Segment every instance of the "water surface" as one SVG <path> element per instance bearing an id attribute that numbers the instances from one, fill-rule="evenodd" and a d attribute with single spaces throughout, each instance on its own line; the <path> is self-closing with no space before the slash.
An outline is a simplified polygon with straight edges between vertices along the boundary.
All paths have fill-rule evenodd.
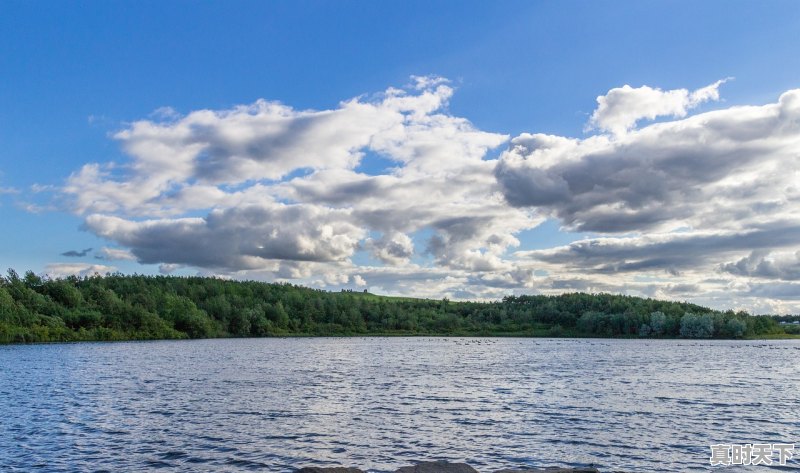
<path id="1" fill-rule="evenodd" d="M 423 458 L 465 461 L 483 472 L 510 466 L 595 465 L 603 471 L 707 471 L 710 443 L 796 443 L 800 447 L 800 341 L 726 341 L 470 338 L 294 338 L 0 346 L 0 471 L 290 471 L 298 465 L 338 466 L 347 464 L 384 472 Z M 762 466 L 734 471 L 763 471 Z M 800 468 L 797 457 L 788 466 Z"/>

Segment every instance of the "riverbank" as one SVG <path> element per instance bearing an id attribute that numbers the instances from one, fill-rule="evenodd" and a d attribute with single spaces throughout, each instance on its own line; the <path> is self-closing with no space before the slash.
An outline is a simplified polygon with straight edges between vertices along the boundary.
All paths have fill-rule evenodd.
<path id="1" fill-rule="evenodd" d="M 191 339 L 187 337 L 173 338 L 119 338 L 105 339 L 89 338 L 83 339 L 77 338 L 65 340 L 31 341 L 0 341 L 0 346 L 21 345 L 95 343 L 159 342 L 205 340 L 254 339 L 295 339 L 358 338 L 419 338 L 484 339 L 488 341 L 495 339 L 511 339 L 515 338 L 526 339 L 559 340 L 592 340 L 665 341 L 687 340 L 686 338 L 676 337 L 643 338 L 639 337 L 602 337 L 587 335 L 561 336 L 553 336 L 545 334 L 518 333 L 490 334 L 447 334 L 393 333 L 367 333 L 363 334 L 341 334 L 319 335 L 302 334 L 272 335 L 260 337 L 232 337 L 228 336 L 212 337 L 205 337 L 201 339 Z M 800 335 L 780 334 L 781 335 L 754 336 L 750 337 L 723 339 L 719 338 L 711 340 L 724 341 L 736 340 L 746 341 L 800 340 Z"/>

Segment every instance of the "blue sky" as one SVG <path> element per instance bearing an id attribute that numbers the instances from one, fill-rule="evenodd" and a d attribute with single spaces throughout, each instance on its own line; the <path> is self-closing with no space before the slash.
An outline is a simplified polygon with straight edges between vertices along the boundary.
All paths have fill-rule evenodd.
<path id="1" fill-rule="evenodd" d="M 55 274 L 111 269 L 127 272 L 203 274 L 297 282 L 329 288 L 364 287 L 386 293 L 492 298 L 513 292 L 608 291 L 677 299 L 761 311 L 798 311 L 800 262 L 792 243 L 795 194 L 789 179 L 797 169 L 792 116 L 757 137 L 767 144 L 756 150 L 752 140 L 732 148 L 710 149 L 701 129 L 689 137 L 672 131 L 713 122 L 741 137 L 780 107 L 782 95 L 798 87 L 800 7 L 796 2 L 319 2 L 8 2 L 0 6 L 0 204 L 2 261 L 6 266 Z M 247 143 L 232 142 L 242 117 L 257 129 L 278 115 L 310 133 L 259 136 Z M 196 147 L 191 168 L 161 173 Z M 166 150 L 157 148 L 201 127 L 204 132 Z M 141 187 L 144 198 L 137 200 L 114 186 Z M 390 90 L 401 90 L 413 105 L 395 105 Z M 675 253 L 704 250 L 704 256 L 680 260 Z M 255 105 L 259 100 L 288 107 L 280 112 Z M 160 133 L 147 135 L 133 124 L 146 122 Z M 207 221 L 218 221 L 228 233 L 214 234 Z M 212 125 L 195 113 L 204 109 L 217 117 Z M 391 224 L 376 217 L 378 211 L 397 215 Z M 630 158 L 628 150 L 644 150 L 649 158 Z M 365 110 L 342 107 L 356 97 Z M 678 158 L 687 154 L 694 164 L 677 167 Z M 240 251 L 219 248 L 231 237 Z M 650 127 L 654 123 L 675 127 L 669 133 Z M 61 255 L 91 248 L 83 258 Z M 333 125 L 323 111 L 340 111 Z M 255 210 L 274 227 L 253 220 Z M 83 172 L 96 162 L 100 176 Z M 770 183 L 769 187 L 741 187 L 750 182 Z M 381 129 L 368 127 L 374 120 L 387 120 Z M 596 194 L 575 191 L 591 184 Z M 209 197 L 212 188 L 222 189 L 223 196 Z M 692 94 L 729 77 L 703 94 Z M 578 139 L 579 145 L 547 138 Z M 614 247 L 607 255 L 588 253 Z M 174 196 L 186 192 L 177 208 Z"/>

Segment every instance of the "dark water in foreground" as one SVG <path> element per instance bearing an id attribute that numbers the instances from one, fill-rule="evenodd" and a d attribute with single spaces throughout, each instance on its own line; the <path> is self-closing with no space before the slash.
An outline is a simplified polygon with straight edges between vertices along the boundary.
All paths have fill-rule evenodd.
<path id="1" fill-rule="evenodd" d="M 708 471 L 709 443 L 800 443 L 800 341 L 674 341 L 417 338 L 330 338 L 326 339 L 266 339 L 0 346 L 0 471 L 288 471 L 299 465 L 352 465 L 384 472 L 420 459 L 464 460 L 483 472 L 510 466 L 581 465 L 594 464 L 605 471 Z M 800 454 L 787 465 L 800 469 Z M 764 467 L 740 468 L 732 471 L 764 471 Z"/>

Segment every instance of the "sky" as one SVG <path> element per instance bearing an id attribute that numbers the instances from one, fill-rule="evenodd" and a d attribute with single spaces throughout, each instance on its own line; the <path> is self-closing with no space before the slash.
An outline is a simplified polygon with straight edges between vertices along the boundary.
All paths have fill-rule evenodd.
<path id="1" fill-rule="evenodd" d="M 0 8 L 0 265 L 55 277 L 101 273 L 196 275 L 295 283 L 330 290 L 351 289 L 393 295 L 493 301 L 509 294 L 607 292 L 694 302 L 715 308 L 767 313 L 800 313 L 800 3 L 793 1 L 550 2 L 524 1 L 293 1 L 289 2 L 127 1 L 50 2 L 5 0 Z"/>

